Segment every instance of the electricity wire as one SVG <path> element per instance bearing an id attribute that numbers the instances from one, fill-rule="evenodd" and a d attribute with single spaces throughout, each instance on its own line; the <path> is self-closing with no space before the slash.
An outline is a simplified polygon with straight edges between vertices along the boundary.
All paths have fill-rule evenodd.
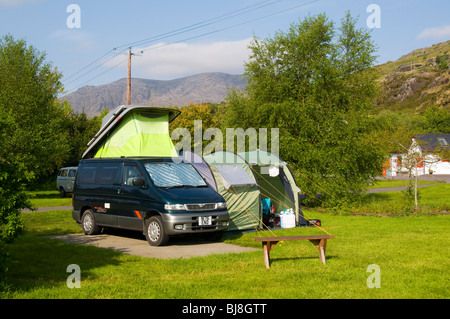
<path id="1" fill-rule="evenodd" d="M 265 0 L 254 5 L 248 6 L 244 8 L 227 13 L 211 19 L 205 20 L 201 22 L 152 37 L 118 46 L 116 48 L 131 47 L 161 40 L 198 29 L 222 21 L 259 9 L 263 7 L 271 5 L 280 1 L 280 0 L 275 1 Z M 156 47 L 152 47 L 142 50 L 142 52 L 153 50 L 163 47 L 179 43 L 184 41 L 188 41 L 241 26 L 250 23 L 283 13 L 311 4 L 320 0 L 314 0 L 309 2 L 298 5 L 282 10 L 229 26 L 186 38 L 180 40 L 165 44 Z M 67 79 L 71 79 L 76 75 L 87 69 L 114 51 L 112 49 L 106 53 L 75 73 L 68 77 Z M 86 84 L 115 68 L 124 62 L 120 63 L 110 67 L 105 71 L 93 77 L 72 89 L 69 93 L 74 91 Z M 95 67 L 87 71 L 80 76 L 65 85 L 71 84 L 97 69 L 111 60 L 116 56 L 113 56 Z"/>

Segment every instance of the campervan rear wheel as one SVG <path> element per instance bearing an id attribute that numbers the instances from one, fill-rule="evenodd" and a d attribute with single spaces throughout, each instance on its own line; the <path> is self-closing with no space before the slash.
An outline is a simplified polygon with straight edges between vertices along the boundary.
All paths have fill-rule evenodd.
<path id="1" fill-rule="evenodd" d="M 87 235 L 93 235 L 98 234 L 100 230 L 99 226 L 97 226 L 95 222 L 94 217 L 92 210 L 89 209 L 84 212 L 81 222 L 81 225 L 84 233 Z"/>
<path id="2" fill-rule="evenodd" d="M 155 246 L 161 246 L 166 245 L 169 239 L 169 237 L 165 232 L 162 220 L 160 216 L 152 216 L 146 221 L 145 228 L 145 235 L 147 240 L 150 245 Z"/>

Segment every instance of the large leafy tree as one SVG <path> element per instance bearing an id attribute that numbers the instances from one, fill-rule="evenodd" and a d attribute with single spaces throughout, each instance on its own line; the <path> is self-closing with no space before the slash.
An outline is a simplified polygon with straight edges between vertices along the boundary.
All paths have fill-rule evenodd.
<path id="1" fill-rule="evenodd" d="M 102 119 L 108 112 L 107 108 L 100 112 L 100 116 L 96 116 L 92 118 L 88 118 L 85 112 L 77 113 L 72 111 L 68 117 L 67 116 L 64 122 L 64 129 L 68 135 L 67 142 L 70 149 L 69 155 L 64 164 L 66 166 L 77 166 L 84 152 L 86 151 L 88 143 L 96 133 L 101 129 Z"/>
<path id="2" fill-rule="evenodd" d="M 45 54 L 26 44 L 25 40 L 16 40 L 11 36 L 7 35 L 0 39 L 0 123 L 2 127 L 0 134 L 0 157 L 10 162 L 20 163 L 24 170 L 32 173 L 37 177 L 43 176 L 54 171 L 56 167 L 61 165 L 67 156 L 69 148 L 66 142 L 67 135 L 63 128 L 63 121 L 70 113 L 70 107 L 66 104 L 59 101 L 57 97 L 58 93 L 62 92 L 63 86 L 59 79 L 63 76 L 49 63 L 45 62 Z"/>
<path id="3" fill-rule="evenodd" d="M 62 122 L 71 109 L 58 101 L 57 94 L 62 91 L 61 74 L 49 64 L 45 62 L 45 55 L 27 44 L 22 40 L 17 41 L 11 36 L 0 37 L 0 246 L 14 239 L 20 232 L 23 227 L 19 212 L 23 208 L 31 208 L 24 191 L 24 185 L 36 177 L 44 176 L 63 163 L 68 151 L 66 140 L 66 134 L 63 130 Z M 0 270 L 3 266 L 4 249 L 1 246 Z"/>
<path id="4" fill-rule="evenodd" d="M 335 204 L 343 203 L 345 199 L 354 198 L 380 170 L 383 157 L 381 151 L 371 141 L 365 131 L 368 124 L 368 112 L 377 93 L 375 77 L 371 67 L 375 61 L 375 47 L 370 38 L 370 33 L 363 29 L 356 29 L 356 21 L 348 12 L 338 28 L 323 14 L 307 18 L 296 24 L 292 24 L 288 32 L 279 32 L 271 39 L 261 40 L 255 39 L 250 47 L 252 52 L 250 61 L 245 65 L 248 84 L 243 92 L 233 91 L 228 96 L 228 105 L 225 124 L 229 126 L 254 127 L 278 127 L 280 131 L 279 155 L 293 166 L 300 188 L 308 194 L 322 193 L 324 197 Z"/>

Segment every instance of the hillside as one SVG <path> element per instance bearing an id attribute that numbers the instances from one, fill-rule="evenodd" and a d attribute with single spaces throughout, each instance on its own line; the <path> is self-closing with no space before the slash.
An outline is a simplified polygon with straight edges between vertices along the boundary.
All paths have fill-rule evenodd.
<path id="1" fill-rule="evenodd" d="M 380 90 L 380 96 L 375 100 L 376 111 L 387 110 L 417 113 L 423 112 L 426 108 L 432 105 L 437 105 L 450 112 L 450 42 L 446 41 L 426 48 L 418 49 L 395 60 L 374 67 L 379 76 Z M 224 101 L 229 88 L 244 89 L 245 83 L 241 76 L 222 73 L 203 73 L 196 75 L 178 79 L 165 81 L 142 79 L 132 79 L 132 93 L 131 100 L 132 104 L 181 107 L 186 105 L 205 102 L 218 103 Z M 68 100 L 76 112 L 84 111 L 90 117 L 98 115 L 102 109 L 111 109 L 126 102 L 126 78 L 108 84 L 96 86 L 85 86 L 61 98 Z"/>
<path id="2" fill-rule="evenodd" d="M 401 57 L 395 61 L 386 63 L 375 67 L 376 72 L 380 75 L 379 79 L 381 92 L 376 104 L 378 110 L 386 109 L 417 113 L 424 111 L 428 106 L 437 105 L 445 109 L 450 111 L 450 71 L 448 67 L 450 63 L 450 41 L 436 44 L 430 47 L 415 50 Z"/>
<path id="3" fill-rule="evenodd" d="M 245 83 L 240 75 L 234 75 L 222 73 L 204 73 L 196 75 L 167 81 L 132 78 L 131 104 L 180 107 L 186 105 L 205 102 L 216 103 L 220 103 L 224 100 L 229 88 L 244 89 Z M 85 86 L 72 93 L 61 98 L 64 100 L 68 100 L 71 104 L 74 111 L 79 112 L 84 111 L 90 117 L 98 115 L 102 109 L 112 109 L 115 107 L 126 103 L 126 88 L 127 80 L 125 78 L 108 84 L 96 86 Z"/>

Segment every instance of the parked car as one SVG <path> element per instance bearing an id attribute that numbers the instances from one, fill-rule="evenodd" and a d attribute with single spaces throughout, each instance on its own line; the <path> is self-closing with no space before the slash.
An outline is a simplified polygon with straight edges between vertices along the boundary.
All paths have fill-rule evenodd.
<path id="1" fill-rule="evenodd" d="M 60 197 L 65 197 L 67 193 L 69 193 L 73 192 L 74 182 L 75 182 L 75 178 L 77 171 L 77 167 L 65 167 L 60 169 L 57 178 L 56 184 L 56 188 L 60 193 Z"/>
<path id="2" fill-rule="evenodd" d="M 174 162 L 171 158 L 143 158 L 139 159 L 121 158 L 114 159 L 89 159 L 81 160 L 79 166 L 73 194 L 73 219 L 80 224 L 85 234 L 92 235 L 99 233 L 102 227 L 121 228 L 143 232 L 149 244 L 155 246 L 166 245 L 171 235 L 202 233 L 211 239 L 216 240 L 220 238 L 229 225 L 229 216 L 225 201 L 216 191 L 209 186 L 191 164 Z"/>

